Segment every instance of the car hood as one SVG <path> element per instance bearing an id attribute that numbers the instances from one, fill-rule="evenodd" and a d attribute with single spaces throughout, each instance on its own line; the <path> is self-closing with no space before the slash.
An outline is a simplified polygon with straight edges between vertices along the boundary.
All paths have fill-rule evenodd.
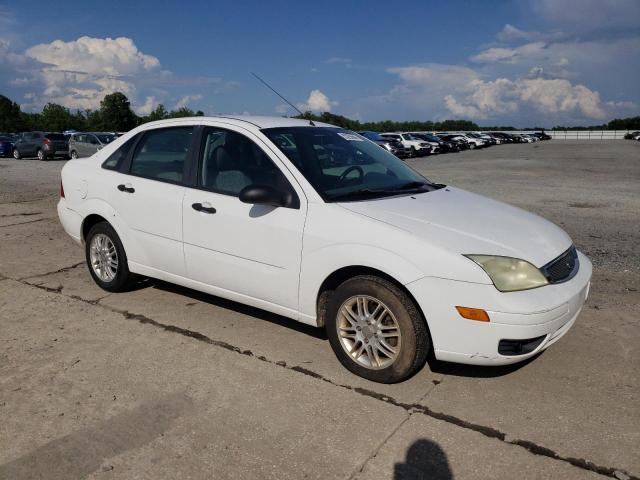
<path id="1" fill-rule="evenodd" d="M 357 202 L 346 202 L 339 204 L 346 209 L 404 230 L 434 245 L 458 254 L 483 254 L 507 256 L 524 259 L 540 268 L 572 246 L 571 238 L 560 228 L 541 217 L 513 206 L 453 187 L 447 187 L 431 192 Z"/>

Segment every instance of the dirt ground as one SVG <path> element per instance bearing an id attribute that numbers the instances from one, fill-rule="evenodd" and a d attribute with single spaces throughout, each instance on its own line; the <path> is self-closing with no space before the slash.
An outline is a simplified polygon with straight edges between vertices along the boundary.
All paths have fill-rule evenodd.
<path id="1" fill-rule="evenodd" d="M 554 141 L 503 146 L 411 160 L 410 164 L 434 181 L 454 185 L 528 209 L 562 226 L 595 265 L 590 297 L 575 326 L 562 340 L 531 361 L 510 368 L 480 368 L 430 361 L 418 375 L 398 385 L 373 384 L 350 374 L 336 360 L 323 332 L 275 315 L 162 282 L 149 281 L 130 293 L 108 294 L 94 285 L 85 266 L 83 250 L 66 237 L 55 215 L 62 161 L 0 159 L 0 479 L 224 478 L 375 478 L 379 479 L 448 478 L 640 478 L 640 143 L 628 141 Z"/>

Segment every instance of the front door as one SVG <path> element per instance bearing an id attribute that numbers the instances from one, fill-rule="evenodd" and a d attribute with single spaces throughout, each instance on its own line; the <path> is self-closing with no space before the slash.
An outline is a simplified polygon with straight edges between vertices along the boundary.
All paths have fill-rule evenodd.
<path id="1" fill-rule="evenodd" d="M 244 297 L 248 297 L 277 306 L 271 309 L 290 315 L 298 310 L 298 287 L 303 231 L 306 214 L 306 200 L 302 191 L 288 171 L 281 169 L 259 144 L 260 140 L 238 131 L 210 127 L 206 127 L 203 132 L 197 169 L 197 186 L 186 189 L 183 206 L 184 249 L 187 275 L 192 279 Z M 266 185 L 291 194 L 296 201 L 290 208 L 247 204 L 239 200 L 239 192 L 248 185 Z"/>

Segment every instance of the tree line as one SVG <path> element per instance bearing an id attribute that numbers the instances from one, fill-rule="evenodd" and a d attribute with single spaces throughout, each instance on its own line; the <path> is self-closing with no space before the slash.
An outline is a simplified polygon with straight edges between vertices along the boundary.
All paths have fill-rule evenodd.
<path id="1" fill-rule="evenodd" d="M 160 103 L 149 115 L 139 116 L 132 109 L 128 99 L 121 91 L 104 96 L 97 110 L 78 110 L 74 112 L 59 104 L 49 103 L 38 113 L 23 112 L 18 104 L 0 94 L 0 132 L 47 131 L 56 131 L 61 132 L 66 130 L 89 131 L 104 131 L 125 132 L 141 124 L 157 120 L 205 115 L 201 110 L 195 111 L 185 107 L 169 111 Z M 470 120 L 418 121 L 394 121 L 388 120 L 372 122 L 364 122 L 328 112 L 317 114 L 306 112 L 296 117 L 321 122 L 328 123 L 357 131 L 369 130 L 378 132 L 393 131 L 505 131 L 516 130 L 513 126 L 480 126 Z M 614 119 L 606 124 L 588 127 L 572 127 L 556 126 L 551 130 L 640 130 L 640 116 L 621 119 Z M 544 130 L 536 127 L 523 130 Z"/>
<path id="2" fill-rule="evenodd" d="M 102 131 L 125 132 L 141 124 L 161 119 L 200 116 L 205 114 L 201 111 L 194 111 L 185 107 L 169 111 L 160 103 L 149 115 L 139 116 L 131 109 L 130 101 L 123 93 L 115 92 L 104 97 L 97 110 L 77 110 L 73 112 L 64 106 L 50 102 L 44 106 L 41 112 L 35 113 L 23 112 L 18 104 L 12 101 L 4 95 L 0 95 L 0 132 L 47 131 L 54 131 L 61 132 L 66 130 L 89 131 Z"/>

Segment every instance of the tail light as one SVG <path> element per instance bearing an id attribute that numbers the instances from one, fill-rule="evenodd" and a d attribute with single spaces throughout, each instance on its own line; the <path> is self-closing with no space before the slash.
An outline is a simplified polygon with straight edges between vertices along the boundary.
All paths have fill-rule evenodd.
<path id="1" fill-rule="evenodd" d="M 65 198 L 65 195 L 64 188 L 61 180 L 60 185 L 60 196 L 61 198 Z"/>
<path id="2" fill-rule="evenodd" d="M 44 145 L 48 145 L 50 142 L 51 141 L 47 138 L 44 138 L 42 141 L 42 142 Z"/>

